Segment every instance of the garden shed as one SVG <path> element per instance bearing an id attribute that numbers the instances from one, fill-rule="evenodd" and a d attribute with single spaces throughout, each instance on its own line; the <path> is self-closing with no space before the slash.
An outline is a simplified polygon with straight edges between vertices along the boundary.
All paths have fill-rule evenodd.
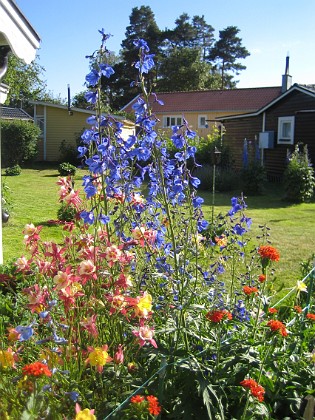
<path id="1" fill-rule="evenodd" d="M 39 150 L 38 161 L 58 162 L 61 158 L 60 148 L 62 144 L 72 147 L 77 147 L 77 141 L 84 129 L 91 126 L 86 122 L 87 118 L 95 113 L 90 110 L 72 107 L 71 110 L 68 106 L 40 101 L 32 101 L 31 103 L 34 107 L 34 120 L 41 130 L 41 135 L 39 141 Z M 114 117 L 124 124 L 123 131 L 123 137 L 125 138 L 134 133 L 135 128 L 134 123 L 120 116 Z"/>
<path id="2" fill-rule="evenodd" d="M 287 159 L 288 155 L 294 150 L 296 144 L 301 143 L 308 145 L 309 156 L 313 164 L 315 164 L 315 85 L 305 85 L 295 84 L 281 95 L 253 113 L 226 116 L 217 119 L 225 126 L 225 132 L 224 141 L 229 145 L 233 155 L 236 169 L 242 169 L 244 141 L 246 138 L 249 151 L 255 149 L 254 145 L 256 141 L 260 151 L 260 158 L 266 169 L 269 178 L 277 180 L 281 178 L 286 167 Z"/>

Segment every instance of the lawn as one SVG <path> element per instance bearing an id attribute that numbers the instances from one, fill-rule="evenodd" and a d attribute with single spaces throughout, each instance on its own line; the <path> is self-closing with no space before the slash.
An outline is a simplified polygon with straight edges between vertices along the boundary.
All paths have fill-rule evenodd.
<path id="1" fill-rule="evenodd" d="M 276 277 L 279 284 L 283 283 L 287 286 L 295 283 L 301 276 L 300 263 L 310 258 L 315 251 L 315 202 L 310 203 L 294 204 L 287 203 L 283 199 L 284 194 L 280 184 L 268 184 L 264 196 L 250 196 L 246 198 L 248 208 L 247 215 L 253 219 L 252 229 L 252 240 L 261 233 L 259 225 L 267 225 L 270 229 L 270 239 L 273 245 L 278 248 L 281 254 L 281 260 L 277 266 Z M 49 224 L 49 220 L 57 219 L 57 211 L 59 207 L 58 198 L 58 188 L 56 184 L 59 175 L 56 167 L 38 167 L 34 169 L 23 169 L 22 174 L 14 177 L 3 177 L 3 181 L 11 190 L 11 200 L 14 207 L 9 222 L 3 226 L 3 239 L 4 263 L 16 258 L 25 253 L 22 232 L 25 224 L 32 222 L 36 225 L 43 225 L 41 236 L 46 240 L 55 240 L 60 242 L 62 238 L 62 231 L 60 227 Z M 226 213 L 230 205 L 230 200 L 233 195 L 240 195 L 239 190 L 229 193 L 216 193 L 215 200 L 214 215 L 221 213 Z M 211 220 L 212 214 L 212 204 L 213 200 L 212 193 L 200 192 L 205 199 L 204 212 L 208 219 Z M 79 170 L 75 178 L 76 188 L 81 188 L 81 178 L 84 172 Z"/>

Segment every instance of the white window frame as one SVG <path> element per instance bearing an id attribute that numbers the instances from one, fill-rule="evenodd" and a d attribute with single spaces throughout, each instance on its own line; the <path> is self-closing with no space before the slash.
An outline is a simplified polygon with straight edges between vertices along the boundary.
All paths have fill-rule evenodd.
<path id="1" fill-rule="evenodd" d="M 183 117 L 180 115 L 165 115 L 167 116 L 163 116 L 163 128 L 170 128 L 177 125 L 182 125 L 183 123 Z M 174 121 L 172 121 L 173 118 Z M 174 125 L 173 123 L 174 122 Z"/>
<path id="2" fill-rule="evenodd" d="M 45 130 L 45 115 L 36 115 L 35 118 L 35 124 L 40 128 L 41 132 L 39 136 L 41 138 L 45 137 L 44 136 Z"/>
<path id="3" fill-rule="evenodd" d="M 207 119 L 207 115 L 198 115 L 198 128 L 208 128 Z M 202 119 L 204 119 L 204 124 L 202 124 Z"/>
<path id="4" fill-rule="evenodd" d="M 295 117 L 293 116 L 288 116 L 286 117 L 279 117 L 278 120 L 278 130 L 277 143 L 280 144 L 290 145 L 294 144 L 294 137 Z M 289 135 L 284 132 L 285 130 L 285 126 L 289 124 L 289 129 L 290 133 Z"/>

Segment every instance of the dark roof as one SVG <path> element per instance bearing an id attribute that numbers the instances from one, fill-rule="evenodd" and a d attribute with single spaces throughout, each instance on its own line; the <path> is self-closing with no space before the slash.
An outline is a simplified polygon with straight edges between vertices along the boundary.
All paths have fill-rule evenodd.
<path id="1" fill-rule="evenodd" d="M 153 101 L 154 97 L 152 94 L 152 111 L 160 113 L 204 112 L 237 111 L 244 112 L 255 111 L 281 95 L 281 86 L 277 87 L 246 88 L 240 89 L 216 90 L 177 92 L 157 93 L 158 100 L 163 100 L 164 107 Z M 133 103 L 135 103 L 139 96 L 138 96 L 123 108 L 124 111 L 131 112 Z"/>
<path id="2" fill-rule="evenodd" d="M 2 119 L 6 119 L 6 120 L 10 119 L 29 120 L 33 121 L 33 119 L 27 112 L 22 109 L 18 108 L 7 107 L 3 106 L 1 109 L 0 114 Z"/>
<path id="3" fill-rule="evenodd" d="M 235 115 L 229 115 L 223 116 L 216 118 L 218 121 L 221 121 L 233 119 L 245 118 L 259 115 L 260 114 L 265 111 L 278 102 L 295 91 L 298 91 L 303 93 L 314 98 L 315 96 L 315 85 L 306 85 L 294 84 L 286 91 L 280 95 L 264 105 L 260 108 L 253 112 Z"/>

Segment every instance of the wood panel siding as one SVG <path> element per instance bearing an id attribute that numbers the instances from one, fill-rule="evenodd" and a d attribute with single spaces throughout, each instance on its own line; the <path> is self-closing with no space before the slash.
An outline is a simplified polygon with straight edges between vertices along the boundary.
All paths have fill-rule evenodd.
<path id="1" fill-rule="evenodd" d="M 223 141 L 229 148 L 232 154 L 234 168 L 238 170 L 242 169 L 243 165 L 243 155 L 244 139 L 246 138 L 248 142 L 248 147 L 250 158 L 252 158 L 254 153 L 254 142 L 256 137 L 258 140 L 258 135 L 262 130 L 262 116 L 258 116 L 254 118 L 242 118 L 238 120 L 228 120 L 224 122 L 225 132 L 224 136 Z"/>
<path id="2" fill-rule="evenodd" d="M 307 144 L 311 161 L 315 166 L 315 100 L 314 96 L 306 94 L 298 90 L 294 90 L 290 94 L 285 96 L 280 100 L 265 110 L 265 124 L 264 131 L 273 131 L 275 139 L 273 149 L 263 149 L 263 163 L 266 168 L 268 176 L 272 179 L 280 179 L 282 176 L 287 164 L 287 157 L 294 149 L 297 143 Z M 244 138 L 251 140 L 259 136 L 259 132 L 263 131 L 263 113 L 249 117 L 230 119 L 223 121 L 226 131 L 224 140 L 230 147 L 233 154 L 236 169 L 242 168 L 242 158 Z M 278 118 L 290 116 L 295 116 L 294 145 L 282 144 L 277 144 Z"/>

